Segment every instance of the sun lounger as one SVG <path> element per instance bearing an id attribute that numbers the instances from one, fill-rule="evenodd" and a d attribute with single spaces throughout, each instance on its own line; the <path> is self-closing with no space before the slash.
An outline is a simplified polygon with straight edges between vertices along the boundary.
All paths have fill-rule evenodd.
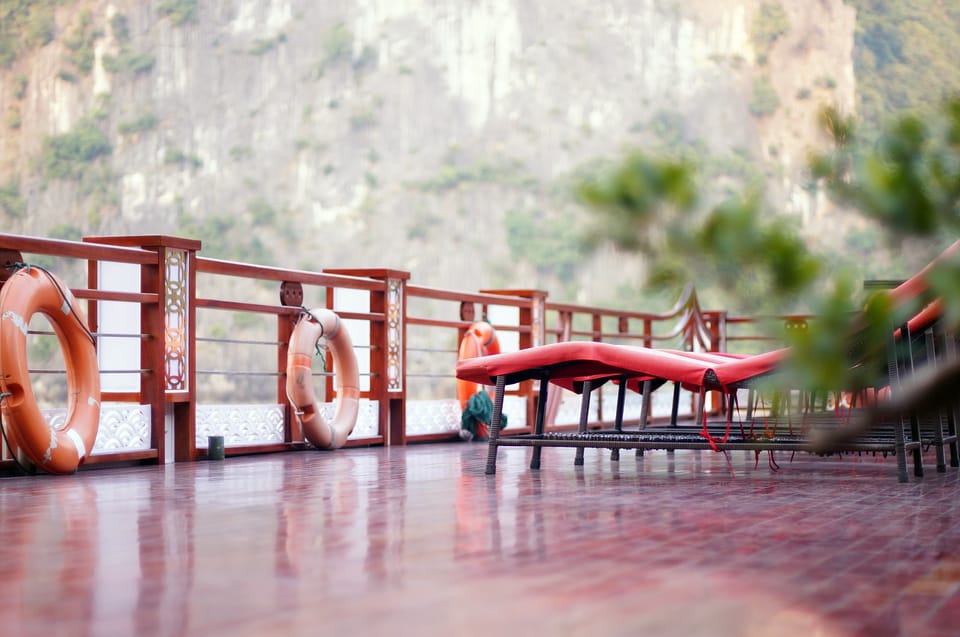
<path id="1" fill-rule="evenodd" d="M 581 465 L 584 447 L 619 449 L 677 449 L 817 451 L 806 435 L 810 427 L 841 425 L 836 413 L 804 411 L 798 430 L 766 427 L 760 435 L 742 427 L 739 433 L 730 429 L 737 389 L 753 386 L 759 379 L 777 372 L 790 352 L 787 348 L 748 357 L 660 350 L 592 342 L 565 342 L 504 354 L 460 361 L 457 366 L 457 378 L 497 386 L 486 472 L 495 473 L 497 449 L 501 446 L 533 446 L 532 469 L 539 468 L 542 447 L 576 447 L 576 462 Z M 669 382 L 702 394 L 696 428 L 623 431 L 622 420 L 625 390 Z M 913 453 L 915 475 L 922 475 L 922 433 L 918 419 L 900 419 L 845 442 L 837 451 L 895 453 L 898 457 L 898 473 L 901 481 L 907 481 L 906 454 Z M 499 423 L 505 385 L 533 379 L 541 381 L 534 433 L 501 437 Z M 544 432 L 544 411 L 550 382 L 582 394 L 580 424 L 577 432 Z M 620 382 L 615 430 L 587 431 L 590 391 L 609 381 Z M 908 308 L 922 301 L 928 289 L 924 277 L 932 265 L 889 292 L 895 308 Z M 703 393 L 712 390 L 720 391 L 728 398 L 727 419 L 721 435 L 709 427 L 703 412 Z M 899 338 L 927 329 L 939 316 L 940 304 L 935 301 L 918 310 L 895 334 Z M 951 444 L 951 464 L 957 463 L 956 422 L 945 437 L 939 421 L 929 437 L 936 445 Z M 892 347 L 888 382 L 896 383 L 913 362 L 897 360 Z M 960 251 L 960 241 L 945 252 L 941 259 Z"/>

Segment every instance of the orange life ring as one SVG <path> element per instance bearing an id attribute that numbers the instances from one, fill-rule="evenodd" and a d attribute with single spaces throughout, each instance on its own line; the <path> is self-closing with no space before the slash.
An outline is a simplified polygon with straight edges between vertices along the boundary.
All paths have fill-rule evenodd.
<path id="1" fill-rule="evenodd" d="M 459 345 L 458 361 L 476 357 L 496 354 L 500 354 L 500 346 L 494 327 L 487 322 L 481 321 L 472 324 L 467 330 Z M 483 390 L 483 385 L 463 380 L 457 380 L 457 395 L 462 410 L 466 408 L 470 398 L 474 394 Z"/>
<path id="2" fill-rule="evenodd" d="M 359 374 L 357 360 L 349 334 L 334 312 L 324 309 L 314 309 L 304 314 L 295 327 L 289 345 L 286 370 L 286 393 L 307 438 L 313 445 L 325 449 L 336 449 L 342 447 L 355 427 L 359 411 Z M 329 422 L 323 419 L 312 386 L 312 360 L 318 340 L 323 337 L 331 350 L 336 377 L 336 401 L 334 418 Z"/>
<path id="3" fill-rule="evenodd" d="M 88 456 L 96 441 L 100 415 L 100 382 L 95 343 L 81 311 L 68 288 L 54 275 L 39 267 L 28 267 L 18 271 L 5 282 L 0 290 L 0 390 L 8 395 L 2 401 L 7 440 L 15 454 L 23 454 L 36 466 L 50 473 L 61 474 L 73 473 Z M 49 319 L 62 349 L 66 373 L 68 402 L 65 424 L 60 428 L 51 427 L 41 413 L 32 390 L 27 363 L 27 337 L 30 320 L 37 311 Z"/>

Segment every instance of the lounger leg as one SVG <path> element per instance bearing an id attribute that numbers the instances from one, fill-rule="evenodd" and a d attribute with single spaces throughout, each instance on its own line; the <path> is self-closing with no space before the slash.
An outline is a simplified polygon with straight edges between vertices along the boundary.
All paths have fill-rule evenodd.
<path id="1" fill-rule="evenodd" d="M 949 445 L 950 451 L 950 467 L 960 467 L 960 448 L 958 448 L 957 432 L 958 411 L 956 407 L 948 409 L 946 416 L 947 418 L 947 430 L 951 440 Z M 956 346 L 956 342 L 953 334 L 945 330 L 944 337 L 944 357 L 947 363 L 954 361 L 957 355 Z"/>
<path id="2" fill-rule="evenodd" d="M 943 414 L 941 409 L 936 416 L 933 445 L 934 444 L 936 448 L 936 468 L 937 472 L 942 473 L 946 472 L 946 462 L 944 448 L 944 437 Z M 928 364 L 937 364 L 937 355 L 935 339 L 932 330 L 927 330 L 925 334 L 925 343 L 927 352 Z"/>
<path id="3" fill-rule="evenodd" d="M 960 467 L 960 453 L 958 453 L 958 449 L 957 416 L 955 408 L 950 408 L 946 414 L 948 435 L 952 441 L 949 443 L 950 457 L 950 467 Z"/>
<path id="4" fill-rule="evenodd" d="M 643 429 L 647 428 L 649 417 L 651 389 L 652 381 L 650 380 L 643 381 L 642 392 L 642 402 L 641 409 L 640 428 Z M 639 458 L 644 455 L 644 449 L 636 449 L 636 457 Z"/>
<path id="5" fill-rule="evenodd" d="M 544 434 L 545 415 L 547 403 L 549 381 L 547 376 L 545 375 L 540 378 L 540 393 L 538 399 L 534 432 L 535 436 L 539 439 Z M 538 444 L 533 447 L 533 450 L 530 465 L 530 470 L 539 470 L 541 465 L 542 446 Z"/>
<path id="6" fill-rule="evenodd" d="M 907 470 L 906 459 L 904 423 L 904 419 L 900 417 L 894 422 L 895 451 L 897 460 L 898 476 L 899 482 L 904 483 L 909 481 Z M 896 353 L 896 344 L 892 339 L 888 342 L 887 351 L 887 359 L 888 381 L 889 386 L 893 392 L 899 392 L 900 378 L 900 371 Z"/>
<path id="7" fill-rule="evenodd" d="M 701 386 L 698 396 L 696 415 L 696 424 L 699 426 L 703 426 L 705 430 L 707 428 L 706 415 L 706 390 Z"/>
<path id="8" fill-rule="evenodd" d="M 923 477 L 924 473 L 922 454 L 922 442 L 913 449 L 914 475 L 917 477 Z M 912 441 L 921 441 L 919 425 L 919 419 L 916 415 L 910 417 L 910 423 L 911 437 Z"/>
<path id="9" fill-rule="evenodd" d="M 945 424 L 946 416 L 942 411 L 936 415 L 937 441 L 937 472 L 942 473 L 946 473 L 946 456 L 944 447 L 947 443 L 943 442 L 946 438 L 945 433 Z"/>
<path id="10" fill-rule="evenodd" d="M 496 463 L 499 437 L 502 424 L 502 412 L 506 377 L 502 375 L 497 377 L 493 415 L 490 430 L 490 436 L 488 444 L 488 455 L 485 473 L 489 475 L 495 474 L 496 470 Z"/>
<path id="11" fill-rule="evenodd" d="M 651 382 L 650 380 L 644 380 L 642 388 L 642 399 L 640 423 L 641 429 L 645 429 L 648 424 L 650 408 Z"/>
<path id="12" fill-rule="evenodd" d="M 590 380 L 586 380 L 583 384 L 581 403 L 580 422 L 579 421 L 578 433 L 581 434 L 585 433 L 589 416 L 590 397 L 592 390 L 592 384 Z M 582 466 L 584 463 L 584 447 L 580 446 L 576 448 L 575 462 L 575 466 Z"/>
<path id="13" fill-rule="evenodd" d="M 674 389 L 672 401 L 672 407 L 670 425 L 672 427 L 676 427 L 678 422 L 678 416 L 681 385 L 680 383 L 674 383 Z"/>
<path id="14" fill-rule="evenodd" d="M 902 419 L 898 419 L 897 425 L 895 423 L 895 451 L 897 459 L 898 477 L 899 482 L 904 483 L 909 481 L 907 470 L 907 462 L 906 458 L 904 428 Z"/>
<path id="15" fill-rule="evenodd" d="M 625 402 L 627 381 L 627 377 L 621 377 L 618 389 L 615 423 L 615 430 L 622 433 L 623 417 Z M 620 448 L 615 448 L 611 450 L 611 462 L 619 461 L 620 457 Z"/>
<path id="16" fill-rule="evenodd" d="M 924 473 L 922 455 L 922 442 L 919 424 L 919 418 L 914 414 L 909 415 L 911 441 L 920 443 L 913 451 L 914 473 L 915 477 L 923 477 Z M 903 362 L 904 375 L 913 375 L 913 359 L 911 339 L 912 339 L 908 324 L 904 323 L 901 327 L 901 342 L 905 344 L 906 348 L 906 357 Z"/>

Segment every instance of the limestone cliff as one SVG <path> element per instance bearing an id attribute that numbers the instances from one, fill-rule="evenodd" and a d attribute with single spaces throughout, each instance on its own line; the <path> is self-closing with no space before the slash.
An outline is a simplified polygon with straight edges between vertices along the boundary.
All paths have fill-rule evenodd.
<path id="1" fill-rule="evenodd" d="M 617 287 L 642 275 L 638 265 L 608 253 L 577 260 L 578 268 L 563 268 L 555 249 L 538 263 L 507 234 L 527 225 L 546 235 L 567 227 L 574 235 L 581 216 L 569 194 L 570 176 L 587 161 L 616 157 L 624 148 L 696 144 L 714 158 L 734 157 L 760 170 L 777 207 L 808 222 L 824 212 L 824 202 L 804 188 L 804 156 L 819 140 L 814 113 L 827 102 L 852 112 L 855 92 L 853 65 L 854 11 L 840 0 L 780 0 L 787 27 L 761 52 L 755 36 L 760 0 L 595 0 L 358 0 L 354 2 L 293 2 L 289 0 L 82 0 L 55 7 L 55 37 L 47 44 L 21 53 L 0 75 L 0 113 L 8 114 L 0 144 L 0 184 L 15 184 L 26 213 L 3 219 L 6 230 L 32 234 L 189 233 L 202 239 L 214 254 L 297 267 L 382 266 L 410 270 L 420 284 L 462 288 L 505 286 L 547 287 L 557 296 L 589 301 L 609 298 Z M 105 134 L 110 147 L 67 178 L 48 166 L 51 140 L 87 125 Z M 92 49 L 90 71 L 78 68 L 77 42 Z M 594 276 L 617 263 L 616 277 Z"/>

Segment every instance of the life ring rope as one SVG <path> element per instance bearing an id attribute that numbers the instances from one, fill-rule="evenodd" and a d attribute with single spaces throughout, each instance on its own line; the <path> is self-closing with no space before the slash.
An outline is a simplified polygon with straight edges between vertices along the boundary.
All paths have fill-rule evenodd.
<path id="1" fill-rule="evenodd" d="M 334 314 L 336 323 L 334 328 L 328 336 L 324 332 L 324 327 L 323 323 L 318 316 L 313 313 L 315 311 L 301 305 L 299 308 L 302 312 L 297 322 L 307 316 L 318 324 L 319 332 L 315 346 L 315 353 L 321 360 L 324 372 L 326 371 L 326 359 L 327 349 L 326 345 L 321 345 L 321 340 L 332 339 L 340 329 L 340 320 L 338 315 Z"/>
<path id="2" fill-rule="evenodd" d="M 27 262 L 14 262 L 5 265 L 5 268 L 14 272 L 25 270 L 29 272 L 32 268 L 42 272 L 55 288 L 63 300 L 64 315 L 68 313 L 73 316 L 89 339 L 95 347 L 97 343 L 96 337 L 89 329 L 86 323 L 79 315 L 76 310 L 71 297 L 62 287 L 59 280 L 45 267 Z"/>

